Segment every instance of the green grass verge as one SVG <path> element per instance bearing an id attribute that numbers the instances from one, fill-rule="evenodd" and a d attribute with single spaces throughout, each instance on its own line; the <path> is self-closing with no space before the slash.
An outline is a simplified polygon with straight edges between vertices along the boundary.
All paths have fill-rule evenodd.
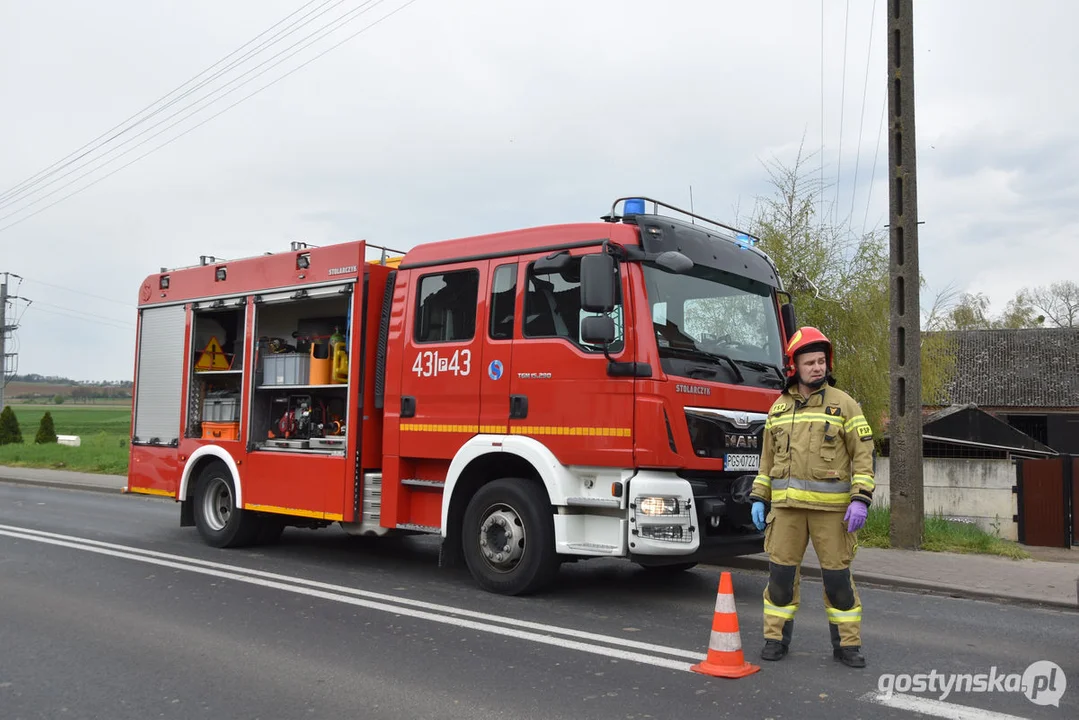
<path id="1" fill-rule="evenodd" d="M 97 473 L 125 475 L 129 469 L 130 405 L 24 405 L 12 404 L 12 408 L 19 422 L 24 442 L 20 445 L 12 444 L 0 446 L 0 465 L 58 469 Z M 81 447 L 71 447 L 54 444 L 36 445 L 34 440 L 41 418 L 47 410 L 52 414 L 57 435 L 78 435 L 81 439 Z"/>
<path id="2" fill-rule="evenodd" d="M 996 555 L 1016 559 L 1030 558 L 1030 554 L 1017 543 L 1003 539 L 978 527 L 974 524 L 949 520 L 939 513 L 925 517 L 922 550 L 931 551 Z M 890 548 L 890 509 L 881 507 L 871 507 L 866 522 L 858 535 L 860 547 Z"/>

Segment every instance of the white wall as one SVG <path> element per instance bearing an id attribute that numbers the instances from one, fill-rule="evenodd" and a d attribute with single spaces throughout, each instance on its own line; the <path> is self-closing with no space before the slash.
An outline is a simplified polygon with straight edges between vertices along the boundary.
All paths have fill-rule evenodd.
<path id="1" fill-rule="evenodd" d="M 1017 498 L 1011 491 L 1016 482 L 1016 462 L 1011 460 L 957 459 L 925 459 L 923 472 L 924 508 L 927 516 L 939 512 L 952 519 L 972 521 L 987 532 L 997 534 L 1003 539 L 1018 540 L 1018 527 L 1012 518 L 1017 512 Z M 878 457 L 876 461 L 876 489 L 874 493 L 874 506 L 889 505 L 889 457 Z"/>

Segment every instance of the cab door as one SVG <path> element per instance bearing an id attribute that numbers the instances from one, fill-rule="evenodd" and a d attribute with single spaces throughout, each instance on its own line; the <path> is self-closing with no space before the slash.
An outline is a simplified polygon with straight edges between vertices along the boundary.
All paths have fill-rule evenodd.
<path id="1" fill-rule="evenodd" d="M 485 375 L 482 363 L 484 328 L 480 318 L 484 317 L 485 294 L 480 291 L 488 285 L 488 263 L 460 263 L 416 270 L 408 294 L 403 343 L 404 351 L 401 383 L 399 453 L 402 458 L 451 459 L 463 443 L 479 431 L 480 409 L 480 378 Z"/>
<path id="2" fill-rule="evenodd" d="M 565 257 L 537 255 L 522 257 L 519 277 L 522 299 L 510 384 L 511 406 L 510 432 L 535 438 L 550 448 L 563 464 L 599 465 L 628 468 L 633 466 L 634 379 L 627 377 L 610 377 L 607 372 L 608 362 L 601 348 L 586 345 L 580 341 L 580 322 L 590 314 L 580 310 L 580 256 L 598 249 L 564 253 Z M 616 340 L 610 351 L 613 360 L 631 361 L 636 353 L 631 334 L 625 332 L 624 307 L 627 298 L 626 279 L 621 272 L 619 304 L 611 314 L 615 321 Z M 535 262 L 542 259 L 547 267 L 536 268 Z"/>
<path id="3" fill-rule="evenodd" d="M 487 298 L 482 369 L 480 376 L 480 432 L 487 434 L 507 434 L 511 409 L 510 394 L 510 371 L 513 366 L 514 337 L 519 324 L 517 320 L 520 315 L 518 286 L 519 263 L 514 259 L 498 259 L 489 261 L 488 272 L 490 280 L 486 293 Z"/>

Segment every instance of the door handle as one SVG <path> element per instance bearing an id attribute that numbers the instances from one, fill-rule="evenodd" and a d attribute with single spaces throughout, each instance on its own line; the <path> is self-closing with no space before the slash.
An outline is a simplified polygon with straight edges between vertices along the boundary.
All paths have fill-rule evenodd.
<path id="1" fill-rule="evenodd" d="M 401 405 L 400 418 L 410 418 L 415 417 L 416 411 L 416 399 L 411 396 L 401 396 Z"/>
<path id="2" fill-rule="evenodd" d="M 522 419 L 527 417 L 528 409 L 528 401 L 527 396 L 521 395 L 510 395 L 510 419 Z"/>

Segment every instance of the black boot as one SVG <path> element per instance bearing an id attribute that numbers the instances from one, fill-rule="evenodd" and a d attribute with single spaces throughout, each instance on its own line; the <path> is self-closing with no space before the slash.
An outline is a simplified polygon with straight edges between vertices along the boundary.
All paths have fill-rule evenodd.
<path id="1" fill-rule="evenodd" d="M 856 668 L 862 668 L 866 666 L 866 661 L 864 657 L 860 652 L 860 647 L 856 646 L 851 646 L 847 647 L 843 647 L 833 650 L 834 659 L 838 660 L 849 667 Z"/>
<path id="2" fill-rule="evenodd" d="M 788 653 L 788 646 L 779 641 L 771 640 L 767 640 L 761 654 L 762 659 L 770 661 L 776 661 L 781 659 Z"/>

